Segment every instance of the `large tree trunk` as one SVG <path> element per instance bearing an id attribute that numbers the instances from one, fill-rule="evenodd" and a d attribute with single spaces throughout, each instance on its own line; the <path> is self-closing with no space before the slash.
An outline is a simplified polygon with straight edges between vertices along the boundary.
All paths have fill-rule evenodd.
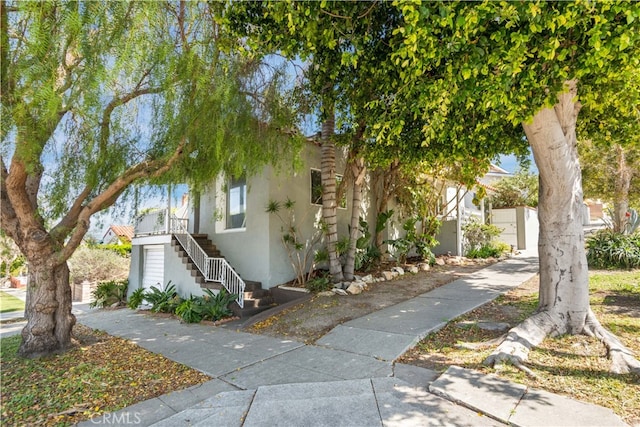
<path id="1" fill-rule="evenodd" d="M 627 164 L 624 150 L 619 144 L 615 144 L 614 147 L 616 155 L 616 169 L 613 202 L 614 210 L 613 227 L 615 232 L 621 233 L 625 232 L 628 219 L 626 216 L 629 208 L 629 194 L 632 174 L 631 169 Z"/>
<path id="2" fill-rule="evenodd" d="M 326 108 L 326 118 L 322 124 L 321 144 L 321 170 L 322 192 L 322 216 L 324 223 L 327 248 L 329 256 L 329 265 L 330 273 L 334 282 L 338 282 L 343 280 L 343 276 L 342 267 L 337 253 L 336 246 L 338 240 L 337 223 L 336 177 L 336 163 L 335 144 L 333 140 L 333 136 L 335 127 L 335 119 L 333 106 Z"/>
<path id="3" fill-rule="evenodd" d="M 640 365 L 626 348 L 597 322 L 589 306 L 588 275 L 582 219 L 583 203 L 580 166 L 577 153 L 575 126 L 580 106 L 574 100 L 577 95 L 577 82 L 571 80 L 568 84 L 569 92 L 558 95 L 558 103 L 552 108 L 544 108 L 534 116 L 532 123 L 523 125 L 539 171 L 540 186 L 538 212 L 539 222 L 540 298 L 538 312 L 508 332 L 507 338 L 484 362 L 490 365 L 507 361 L 526 370 L 523 365 L 531 348 L 541 343 L 547 335 L 574 334 L 583 333 L 600 337 L 607 347 L 613 360 L 612 370 L 619 372 L 639 369 Z"/>
<path id="4" fill-rule="evenodd" d="M 56 266 L 49 260 L 41 258 L 29 260 L 29 273 L 28 296 L 26 310 L 29 314 L 27 324 L 22 331 L 22 343 L 18 352 L 22 356 L 32 358 L 43 356 L 64 351 L 71 346 L 71 332 L 76 320 L 72 312 L 72 296 L 69 281 L 69 270 L 66 262 Z"/>

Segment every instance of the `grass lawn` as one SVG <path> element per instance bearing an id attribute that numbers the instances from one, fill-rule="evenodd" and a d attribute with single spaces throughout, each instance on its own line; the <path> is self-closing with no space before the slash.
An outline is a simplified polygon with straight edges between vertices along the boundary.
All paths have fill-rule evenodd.
<path id="1" fill-rule="evenodd" d="M 35 360 L 23 359 L 16 355 L 20 342 L 20 335 L 0 339 L 0 377 L 3 391 L 0 395 L 1 425 L 27 425 L 66 426 L 126 407 L 134 403 L 207 381 L 209 377 L 197 371 L 145 350 L 130 342 L 77 324 L 74 329 L 74 338 L 79 345 L 63 354 Z"/>
<path id="2" fill-rule="evenodd" d="M 537 277 L 518 288 L 450 323 L 443 329 L 430 335 L 402 357 L 402 362 L 442 371 L 454 365 L 489 373 L 532 387 L 567 396 L 609 408 L 631 425 L 640 425 L 640 375 L 617 375 L 610 373 L 605 347 L 596 339 L 585 336 L 563 336 L 546 339 L 541 346 L 531 351 L 527 365 L 534 373 L 536 378 L 529 377 L 512 366 L 505 366 L 497 370 L 491 369 L 482 365 L 483 360 L 493 351 L 502 332 L 488 331 L 478 327 L 475 321 L 505 322 L 513 327 L 536 309 L 538 298 L 538 281 Z M 590 276 L 591 307 L 603 325 L 618 336 L 625 345 L 640 358 L 640 270 L 630 271 L 593 271 Z"/>
<path id="3" fill-rule="evenodd" d="M 24 311 L 25 303 L 21 300 L 5 292 L 0 291 L 0 313 L 10 312 L 17 311 Z"/>

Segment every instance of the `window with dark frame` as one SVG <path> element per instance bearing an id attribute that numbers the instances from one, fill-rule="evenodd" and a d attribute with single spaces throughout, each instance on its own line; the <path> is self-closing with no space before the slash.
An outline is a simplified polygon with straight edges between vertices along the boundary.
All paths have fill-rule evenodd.
<path id="1" fill-rule="evenodd" d="M 227 193 L 226 214 L 226 228 L 229 229 L 245 228 L 246 214 L 246 198 L 247 192 L 246 179 L 245 175 L 237 178 L 233 177 L 229 180 Z"/>

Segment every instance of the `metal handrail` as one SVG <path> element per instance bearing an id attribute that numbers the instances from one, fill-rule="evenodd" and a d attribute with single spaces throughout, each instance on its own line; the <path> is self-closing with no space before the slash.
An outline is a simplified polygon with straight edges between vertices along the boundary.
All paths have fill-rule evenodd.
<path id="1" fill-rule="evenodd" d="M 244 305 L 244 290 L 246 286 L 244 281 L 224 258 L 219 258 L 209 257 L 207 254 L 188 231 L 182 222 L 176 222 L 178 233 L 174 233 L 176 238 L 198 269 L 203 274 L 205 281 L 220 282 L 229 293 L 239 295 L 236 301 L 242 309 Z M 172 220 L 175 219 L 180 220 L 172 216 Z"/>
<path id="2" fill-rule="evenodd" d="M 139 216 L 135 221 L 135 236 L 170 234 L 182 229 L 186 230 L 188 219 L 179 218 L 174 215 L 170 215 L 168 209 L 158 209 Z"/>

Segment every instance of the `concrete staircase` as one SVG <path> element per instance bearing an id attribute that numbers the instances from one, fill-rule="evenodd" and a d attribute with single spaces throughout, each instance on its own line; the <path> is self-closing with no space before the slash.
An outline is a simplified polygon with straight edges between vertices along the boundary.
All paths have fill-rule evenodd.
<path id="1" fill-rule="evenodd" d="M 231 308 L 236 316 L 243 318 L 247 318 L 275 306 L 276 304 L 270 290 L 262 288 L 261 282 L 245 280 L 244 307 L 241 309 L 237 303 L 232 303 Z M 202 274 L 175 237 L 173 237 L 171 242 L 186 268 L 198 284 L 204 289 L 219 290 L 223 288 L 222 284 L 215 282 L 207 282 Z M 221 253 L 208 237 L 206 234 L 192 234 L 192 236 L 209 257 L 216 258 L 224 258 Z"/>

